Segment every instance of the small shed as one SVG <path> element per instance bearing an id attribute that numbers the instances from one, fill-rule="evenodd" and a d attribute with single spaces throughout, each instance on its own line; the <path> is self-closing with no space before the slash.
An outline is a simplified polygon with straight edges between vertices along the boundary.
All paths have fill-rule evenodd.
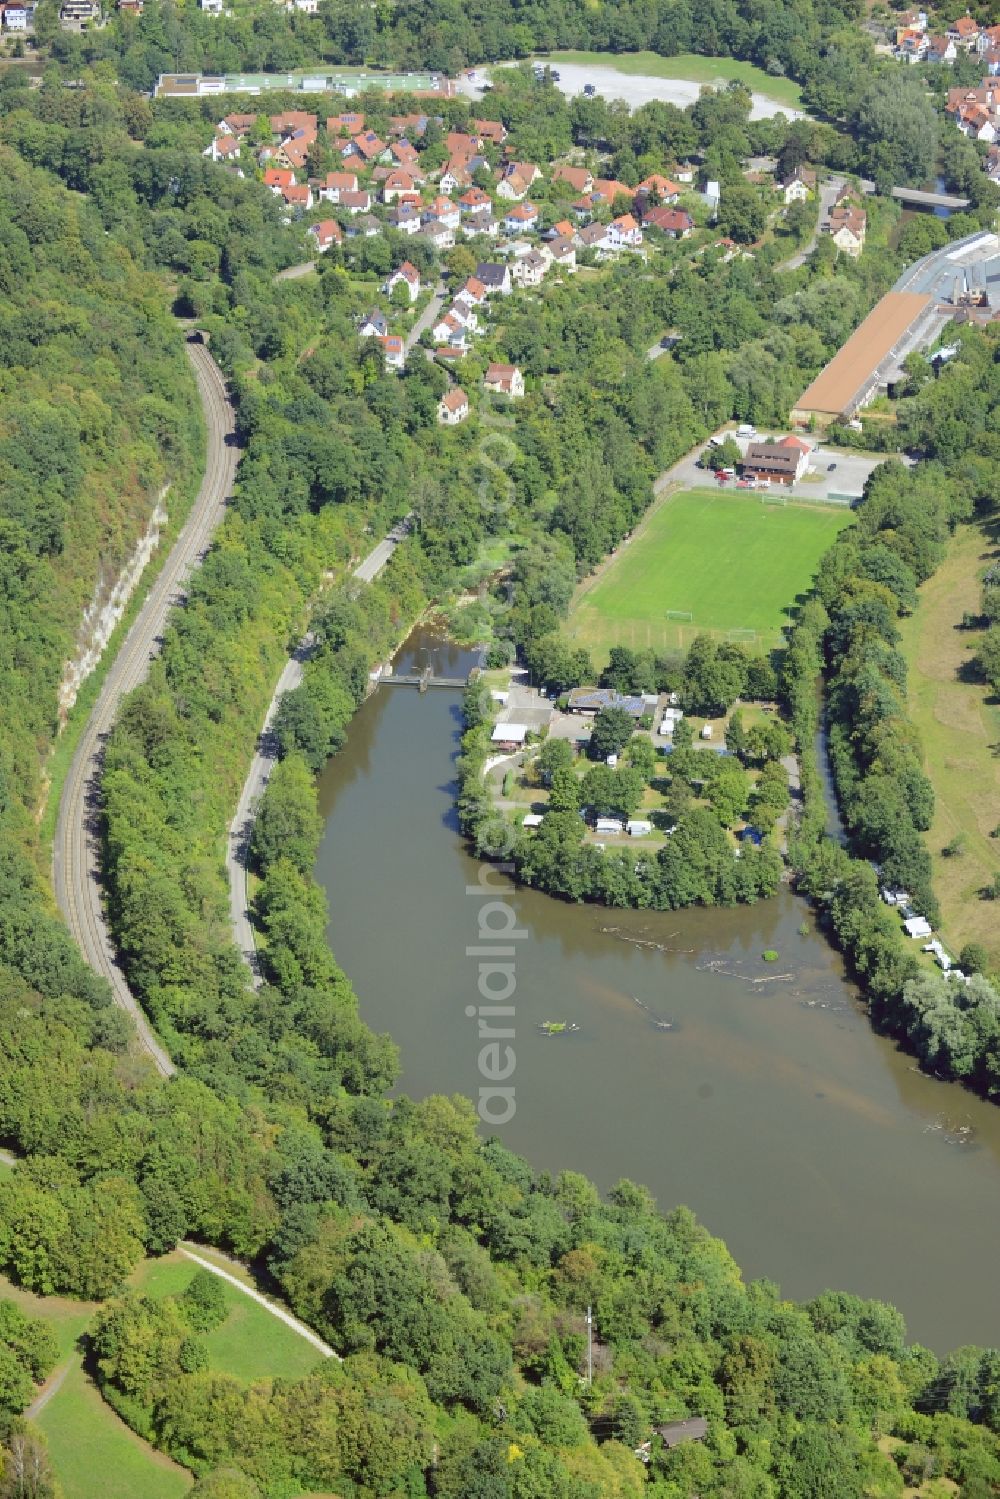
<path id="1" fill-rule="evenodd" d="M 924 916 L 915 915 L 904 921 L 903 925 L 907 935 L 914 939 L 930 937 L 932 933 L 932 927 Z"/>
<path id="2" fill-rule="evenodd" d="M 711 740 L 713 737 L 713 728 L 711 724 L 706 723 L 702 728 L 700 732 L 700 737 L 704 740 Z"/>
<path id="3" fill-rule="evenodd" d="M 544 814 L 529 813 L 525 815 L 522 821 L 522 826 L 526 828 L 533 828 L 542 825 Z"/>
<path id="4" fill-rule="evenodd" d="M 627 824 L 627 830 L 629 835 L 633 837 L 644 837 L 649 835 L 652 831 L 652 823 L 646 820 L 640 819 L 630 819 Z"/>
<path id="5" fill-rule="evenodd" d="M 494 726 L 491 736 L 491 742 L 496 745 L 517 748 L 523 746 L 528 732 L 527 725 L 510 722 L 500 722 Z"/>
<path id="6" fill-rule="evenodd" d="M 498 689 L 491 689 L 490 695 L 492 700 L 496 702 L 501 706 L 506 706 L 509 699 L 509 692 Z"/>

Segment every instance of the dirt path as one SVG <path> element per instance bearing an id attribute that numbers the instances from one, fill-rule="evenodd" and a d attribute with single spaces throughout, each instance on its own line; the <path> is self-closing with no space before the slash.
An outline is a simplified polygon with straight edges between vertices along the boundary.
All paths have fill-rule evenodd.
<path id="1" fill-rule="evenodd" d="M 24 1412 L 25 1419 L 35 1420 L 40 1414 L 60 1389 L 78 1360 L 71 1360 L 54 1371 L 33 1401 Z"/>

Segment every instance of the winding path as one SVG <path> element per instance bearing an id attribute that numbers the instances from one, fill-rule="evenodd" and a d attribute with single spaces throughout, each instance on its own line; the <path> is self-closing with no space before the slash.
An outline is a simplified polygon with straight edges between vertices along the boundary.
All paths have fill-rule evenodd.
<path id="1" fill-rule="evenodd" d="M 110 669 L 82 734 L 62 792 L 53 849 L 53 881 L 57 903 L 88 965 L 111 984 L 114 1001 L 131 1016 L 141 1045 L 163 1077 L 173 1075 L 175 1068 L 132 994 L 116 958 L 102 908 L 97 836 L 100 770 L 104 744 L 116 718 L 122 698 L 146 679 L 151 659 L 158 653 L 168 612 L 183 596 L 184 584 L 206 551 L 225 513 L 238 459 L 234 415 L 221 372 L 201 340 L 189 337 L 187 351 L 194 368 L 207 429 L 206 470 L 192 509 Z"/>
<path id="2" fill-rule="evenodd" d="M 313 636 L 308 632 L 297 645 L 280 675 L 266 713 L 254 757 L 242 789 L 235 813 L 229 828 L 226 861 L 230 903 L 230 921 L 235 944 L 249 970 L 253 989 L 260 989 L 263 979 L 250 918 L 247 877 L 249 848 L 257 807 L 279 757 L 279 746 L 273 732 L 273 723 L 281 698 L 301 684 L 305 664 L 313 647 Z M 408 516 L 390 531 L 355 569 L 353 576 L 363 582 L 371 582 L 380 574 L 411 529 L 413 517 Z"/>
<path id="3" fill-rule="evenodd" d="M 178 1247 L 181 1253 L 200 1266 L 220 1278 L 257 1303 L 307 1341 L 324 1356 L 342 1361 L 340 1355 L 305 1324 L 284 1308 L 215 1263 L 199 1254 L 182 1242 Z"/>

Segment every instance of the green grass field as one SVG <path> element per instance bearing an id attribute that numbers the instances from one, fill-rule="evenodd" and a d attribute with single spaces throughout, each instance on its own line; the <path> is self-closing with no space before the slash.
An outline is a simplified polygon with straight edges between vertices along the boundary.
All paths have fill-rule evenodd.
<path id="1" fill-rule="evenodd" d="M 79 1364 L 75 1362 L 62 1385 L 40 1414 L 37 1423 L 47 1438 L 53 1468 L 61 1482 L 66 1499 L 179 1499 L 192 1485 L 191 1475 L 137 1437 L 106 1404 Z"/>
<path id="2" fill-rule="evenodd" d="M 684 648 L 697 633 L 706 632 L 725 638 L 735 631 L 755 633 L 744 643 L 770 649 L 781 642 L 780 630 L 789 620 L 784 610 L 809 588 L 820 557 L 852 516 L 848 508 L 818 504 L 766 504 L 755 493 L 694 490 L 677 493 L 660 504 L 599 575 L 583 584 L 572 605 L 567 627 L 568 637 L 591 650 L 597 662 L 605 660 L 612 645 L 669 650 Z M 667 619 L 668 611 L 691 613 L 689 622 Z"/>
<path id="3" fill-rule="evenodd" d="M 789 78 L 772 76 L 753 64 L 735 59 L 688 54 L 667 57 L 648 51 L 619 54 L 571 50 L 545 54 L 545 60 L 557 65 L 561 61 L 576 64 L 607 67 L 629 76 L 641 75 L 689 81 L 717 86 L 733 80 L 746 84 L 750 89 L 771 99 L 777 104 L 796 109 L 802 108 L 800 87 Z"/>
<path id="4" fill-rule="evenodd" d="M 258 1304 L 222 1281 L 229 1314 L 224 1323 L 204 1338 L 211 1368 L 248 1381 L 272 1377 L 294 1378 L 308 1373 L 321 1360 L 321 1355 L 301 1336 Z M 145 1261 L 132 1280 L 132 1284 L 150 1296 L 180 1295 L 200 1267 L 176 1252 L 160 1259 Z"/>

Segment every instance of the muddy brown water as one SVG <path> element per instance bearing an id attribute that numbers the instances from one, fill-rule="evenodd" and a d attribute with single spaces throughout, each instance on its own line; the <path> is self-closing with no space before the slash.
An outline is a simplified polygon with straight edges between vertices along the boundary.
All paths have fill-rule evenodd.
<path id="1" fill-rule="evenodd" d="M 515 922 L 525 937 L 514 939 L 513 1054 L 514 1115 L 494 1133 L 541 1169 L 583 1171 L 605 1189 L 624 1176 L 648 1185 L 664 1210 L 684 1202 L 727 1243 L 748 1277 L 766 1275 L 796 1298 L 832 1287 L 893 1301 L 905 1314 L 911 1335 L 941 1351 L 965 1342 L 1000 1343 L 1000 1300 L 996 1270 L 1000 1240 L 1000 1108 L 919 1074 L 910 1058 L 872 1032 L 837 955 L 814 928 L 807 905 L 786 891 L 757 907 L 665 913 L 626 912 L 566 904 L 529 890 L 511 890 L 488 922 Z M 330 905 L 329 934 L 336 955 L 357 989 L 365 1021 L 391 1034 L 401 1049 L 401 1090 L 416 1098 L 432 1092 L 480 1095 L 480 1047 L 476 1015 L 480 956 L 466 954 L 477 942 L 482 897 L 465 893 L 478 882 L 480 866 L 466 851 L 453 818 L 453 762 L 461 727 L 457 691 L 380 687 L 355 716 L 346 745 L 319 780 L 325 831 L 316 868 Z M 431 659 L 443 676 L 465 671 L 469 656 L 422 631 L 412 637 L 396 662 L 402 671 Z M 548 1037 L 537 1028 L 544 1019 L 576 1023 L 579 1033 Z M 486 1065 L 499 1071 L 510 1059 L 491 1054 Z M 761 961 L 768 947 L 780 954 L 776 964 Z"/>

